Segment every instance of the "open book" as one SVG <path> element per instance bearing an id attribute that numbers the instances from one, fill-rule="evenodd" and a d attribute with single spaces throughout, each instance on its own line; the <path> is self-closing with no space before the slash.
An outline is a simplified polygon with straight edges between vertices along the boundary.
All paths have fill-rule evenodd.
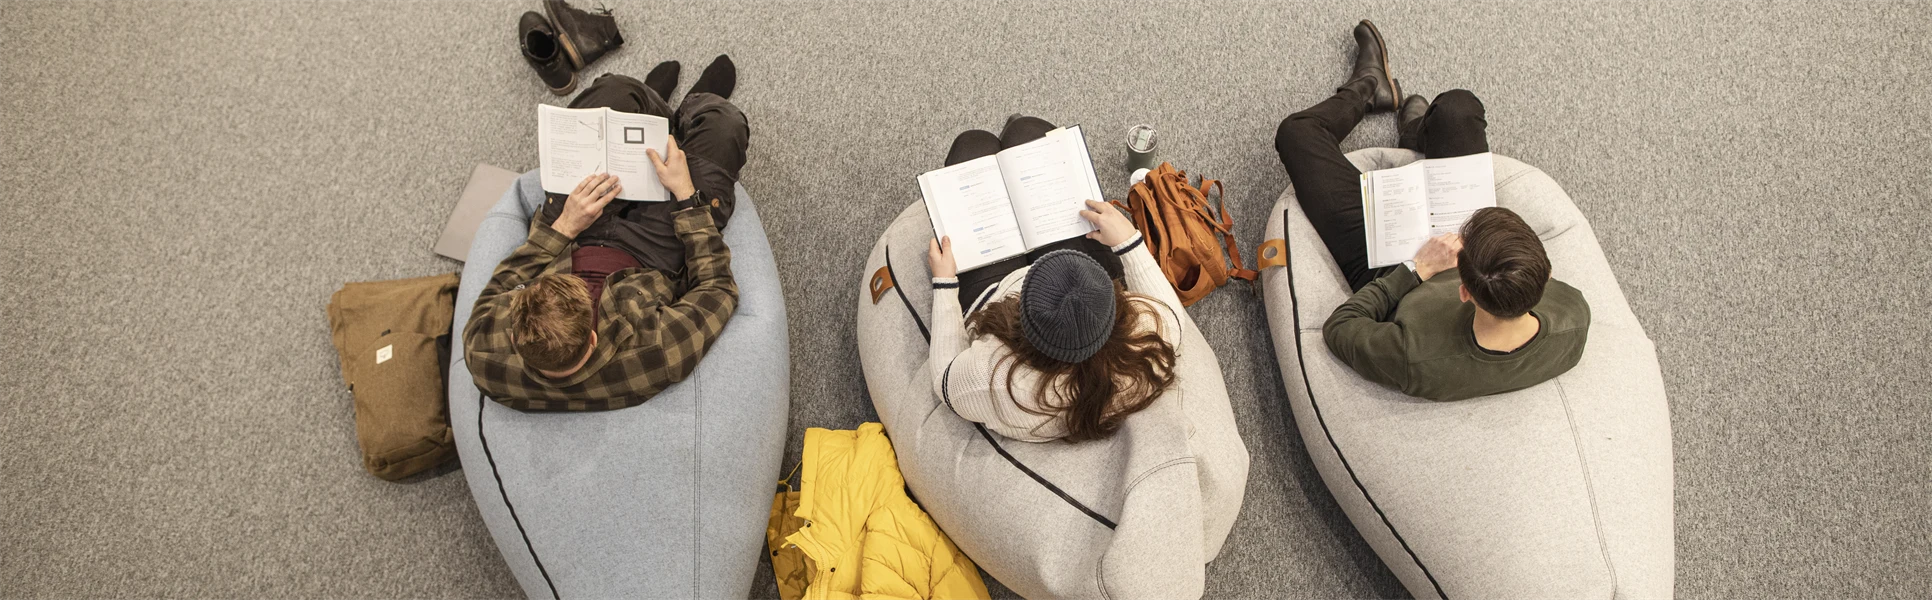
<path id="1" fill-rule="evenodd" d="M 1033 248 L 1083 235 L 1095 228 L 1079 215 L 1087 200 L 1103 199 L 1084 136 L 1078 126 L 1053 130 L 1043 138 L 988 156 L 925 173 L 917 177 L 936 237 L 951 236 L 959 272 L 1026 253 Z"/>
<path id="2" fill-rule="evenodd" d="M 1368 172 L 1361 175 L 1364 228 L 1370 268 L 1380 268 L 1412 259 L 1429 238 L 1439 235 L 1456 233 L 1474 211 L 1496 205 L 1493 160 L 1491 152 L 1458 157 L 1420 160 L 1401 167 Z"/>
<path id="3" fill-rule="evenodd" d="M 540 164 L 542 188 L 548 193 L 569 194 L 587 175 L 609 173 L 617 176 L 623 189 L 618 198 L 623 200 L 667 201 L 672 199 L 657 177 L 655 169 L 645 150 L 656 149 L 661 157 L 668 151 L 669 121 L 662 117 L 616 111 L 607 108 L 570 109 L 540 104 L 538 108 Z"/>

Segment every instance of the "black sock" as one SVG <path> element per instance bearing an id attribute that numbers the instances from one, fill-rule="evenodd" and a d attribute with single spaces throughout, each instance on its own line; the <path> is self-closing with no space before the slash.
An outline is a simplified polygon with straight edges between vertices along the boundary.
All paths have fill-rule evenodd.
<path id="1" fill-rule="evenodd" d="M 703 72 L 691 89 L 689 93 L 711 93 L 728 99 L 735 89 L 736 77 L 735 65 L 727 55 L 719 55 Z"/>
<path id="2" fill-rule="evenodd" d="M 677 84 L 681 70 L 681 65 L 676 61 L 666 61 L 659 64 L 650 71 L 644 79 L 645 86 L 657 92 L 661 98 L 669 99 Z"/>

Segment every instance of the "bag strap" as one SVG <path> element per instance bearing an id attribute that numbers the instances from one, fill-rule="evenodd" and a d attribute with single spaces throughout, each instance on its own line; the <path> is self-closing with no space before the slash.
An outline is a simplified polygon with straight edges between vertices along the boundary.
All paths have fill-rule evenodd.
<path id="1" fill-rule="evenodd" d="M 1219 180 L 1203 178 L 1200 187 L 1201 195 L 1206 198 L 1210 186 L 1214 189 L 1216 202 L 1219 212 L 1219 222 L 1211 221 L 1216 227 L 1223 240 L 1224 247 L 1231 261 L 1228 277 L 1252 282 L 1259 276 L 1257 271 L 1245 268 L 1233 232 L 1233 218 L 1225 200 L 1225 192 Z"/>

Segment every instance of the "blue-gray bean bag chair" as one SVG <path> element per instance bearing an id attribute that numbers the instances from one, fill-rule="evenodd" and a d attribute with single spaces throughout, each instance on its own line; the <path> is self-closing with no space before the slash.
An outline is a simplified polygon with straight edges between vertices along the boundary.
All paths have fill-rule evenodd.
<path id="1" fill-rule="evenodd" d="M 523 413 L 482 397 L 464 363 L 461 330 L 496 265 L 526 239 L 530 218 L 544 198 L 535 171 L 522 175 L 482 222 L 470 251 L 457 298 L 449 386 L 449 412 L 463 466 L 475 500 L 505 560 L 529 598 L 746 598 L 762 551 L 763 537 L 787 431 L 789 367 L 786 315 L 774 259 L 756 208 L 741 186 L 737 188 L 737 210 L 724 232 L 741 301 L 723 333 L 691 377 L 640 405 L 615 411 L 580 413 Z"/>
<path id="2" fill-rule="evenodd" d="M 1291 411 L 1313 463 L 1355 527 L 1416 598 L 1669 598 L 1673 593 L 1674 571 L 1672 448 L 1668 408 L 1655 349 L 1626 301 L 1588 223 L 1559 185 L 1538 169 L 1507 157 L 1495 156 L 1497 203 L 1516 212 L 1539 234 L 1552 261 L 1553 277 L 1580 289 L 1590 304 L 1592 320 L 1584 355 L 1573 369 L 1547 382 L 1514 392 L 1452 402 L 1413 398 L 1362 379 L 1328 351 L 1321 325 L 1351 291 L 1290 189 L 1275 204 L 1266 229 L 1269 240 L 1285 239 L 1286 267 L 1263 268 L 1260 284 Z M 1402 166 L 1421 157 L 1408 150 L 1377 148 L 1350 153 L 1349 159 L 1362 171 Z"/>

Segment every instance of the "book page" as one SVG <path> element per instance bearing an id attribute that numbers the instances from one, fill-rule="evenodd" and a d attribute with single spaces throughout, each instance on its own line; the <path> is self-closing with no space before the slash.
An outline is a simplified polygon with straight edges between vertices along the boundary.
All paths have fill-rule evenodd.
<path id="1" fill-rule="evenodd" d="M 922 174 L 918 178 L 927 211 L 937 237 L 951 236 L 958 269 L 962 272 L 1025 253 L 1026 249 L 995 157 L 988 156 Z"/>
<path id="2" fill-rule="evenodd" d="M 570 109 L 538 104 L 538 118 L 541 183 L 544 190 L 551 193 L 568 194 L 587 176 L 606 171 L 605 156 L 605 109 Z"/>
<path id="3" fill-rule="evenodd" d="M 1072 144 L 1076 155 L 1073 160 L 1077 166 L 1084 168 L 1089 189 L 1090 199 L 1104 202 L 1104 193 L 1100 187 L 1083 131 L 1079 125 L 1074 125 L 1049 132 L 1048 135 L 1071 135 L 1079 138 L 1078 144 Z"/>
<path id="4" fill-rule="evenodd" d="M 1423 166 L 1430 218 L 1430 236 L 1457 233 L 1474 211 L 1496 206 L 1493 158 L 1492 153 L 1482 153 L 1467 156 L 1419 161 Z"/>
<path id="5" fill-rule="evenodd" d="M 1083 137 L 1076 128 L 1051 132 L 1044 138 L 1005 150 L 996 155 L 1022 238 L 1028 249 L 1083 235 L 1094 230 L 1093 225 L 1078 215 L 1087 200 L 1101 200 Z"/>
<path id="6" fill-rule="evenodd" d="M 658 179 L 654 165 L 644 150 L 655 149 L 662 158 L 667 151 L 669 121 L 663 117 L 610 110 L 606 115 L 605 150 L 608 172 L 618 177 L 623 190 L 618 199 L 640 201 L 670 201 L 670 194 Z"/>
<path id="7" fill-rule="evenodd" d="M 1420 162 L 1399 168 L 1373 171 L 1364 175 L 1367 179 L 1364 198 L 1365 240 L 1368 245 L 1369 267 L 1376 268 L 1395 264 L 1411 259 L 1429 237 L 1428 201 L 1425 188 L 1425 173 Z"/>

